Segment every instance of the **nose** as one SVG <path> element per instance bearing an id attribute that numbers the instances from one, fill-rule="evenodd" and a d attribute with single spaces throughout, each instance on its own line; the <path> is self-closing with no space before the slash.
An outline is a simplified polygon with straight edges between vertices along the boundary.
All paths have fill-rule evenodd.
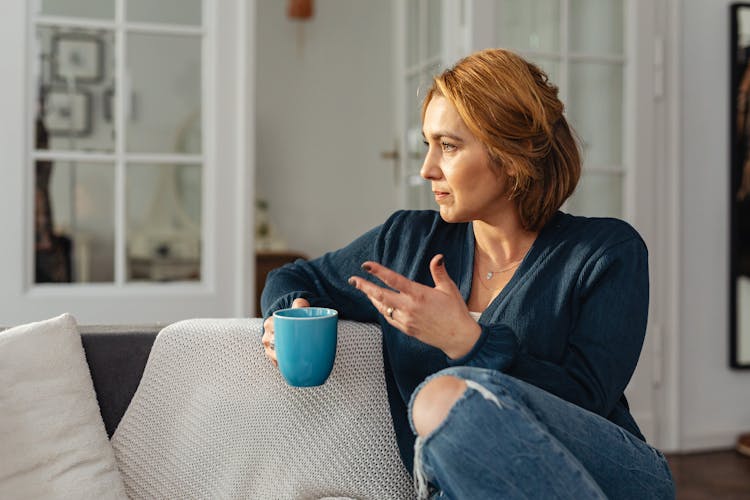
<path id="1" fill-rule="evenodd" d="M 420 170 L 420 175 L 423 179 L 428 180 L 437 180 L 442 178 L 442 171 L 438 163 L 435 159 L 430 149 L 425 156 L 424 161 Z"/>

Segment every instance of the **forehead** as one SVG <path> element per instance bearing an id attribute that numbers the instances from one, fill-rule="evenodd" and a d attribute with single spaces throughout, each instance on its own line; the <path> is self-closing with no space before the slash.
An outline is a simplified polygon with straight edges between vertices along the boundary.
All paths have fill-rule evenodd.
<path id="1" fill-rule="evenodd" d="M 427 105 L 424 116 L 424 122 L 425 126 L 438 122 L 447 123 L 454 123 L 466 126 L 463 121 L 456 108 L 449 100 L 442 96 L 434 96 Z"/>
<path id="2" fill-rule="evenodd" d="M 438 131 L 447 130 L 454 134 L 471 135 L 469 130 L 453 104 L 449 100 L 442 96 L 435 96 L 429 102 L 425 111 L 423 126 L 423 132 L 427 135 L 433 134 Z"/>

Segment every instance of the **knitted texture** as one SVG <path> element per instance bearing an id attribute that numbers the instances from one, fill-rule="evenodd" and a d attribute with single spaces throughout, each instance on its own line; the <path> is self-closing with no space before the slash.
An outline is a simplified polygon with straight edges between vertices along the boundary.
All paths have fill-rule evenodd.
<path id="1" fill-rule="evenodd" d="M 387 400 L 382 361 L 381 334 L 378 326 L 339 320 L 337 355 L 333 370 L 326 384 L 312 388 L 290 388 L 277 370 L 265 356 L 261 342 L 262 319 L 187 320 L 169 326 L 158 334 L 139 386 L 111 441 L 128 495 L 132 498 L 192 498 L 315 499 L 325 497 L 341 497 L 382 499 L 414 497 L 412 482 L 400 459 Z"/>

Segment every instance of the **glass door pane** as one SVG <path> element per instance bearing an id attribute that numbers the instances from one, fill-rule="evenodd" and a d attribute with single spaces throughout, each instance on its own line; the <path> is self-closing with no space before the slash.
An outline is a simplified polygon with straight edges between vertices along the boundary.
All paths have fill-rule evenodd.
<path id="1" fill-rule="evenodd" d="M 425 53 L 428 59 L 440 57 L 442 48 L 442 25 L 442 1 L 431 1 L 426 3 L 427 13 L 427 28 Z"/>
<path id="2" fill-rule="evenodd" d="M 39 3 L 35 2 L 37 6 L 37 13 L 43 15 L 95 19 L 102 19 L 113 20 L 115 13 L 115 0 L 41 0 Z"/>
<path id="3" fill-rule="evenodd" d="M 408 0 L 404 11 L 407 35 L 405 39 L 406 47 L 401 48 L 405 51 L 407 63 L 403 73 L 399 91 L 404 93 L 405 113 L 404 129 L 399 132 L 405 145 L 401 150 L 404 156 L 401 160 L 400 188 L 403 198 L 403 203 L 406 208 L 417 209 L 435 208 L 429 182 L 425 181 L 419 174 L 424 158 L 424 150 L 422 137 L 421 106 L 425 95 L 432 82 L 432 77 L 440 71 L 442 66 L 442 22 L 443 10 L 441 1 Z"/>
<path id="4" fill-rule="evenodd" d="M 580 52 L 592 54 L 600 54 L 619 55 L 624 53 L 624 23 L 623 0 L 570 0 L 570 51 L 575 52 Z"/>
<path id="5" fill-rule="evenodd" d="M 201 102 L 202 88 L 201 37 L 195 36 L 130 33 L 127 38 L 127 64 L 131 85 L 126 97 L 129 104 L 126 135 L 127 151 L 133 153 L 159 153 L 200 154 L 202 150 L 201 137 Z"/>
<path id="6" fill-rule="evenodd" d="M 568 111 L 567 116 L 583 141 L 584 164 L 588 166 L 621 166 L 623 161 L 623 68 L 621 64 L 574 62 L 570 64 L 570 84 L 568 90 Z"/>
<path id="7" fill-rule="evenodd" d="M 126 187 L 127 227 L 127 275 L 129 281 L 199 281 L 201 274 L 201 213 L 202 209 L 201 184 L 202 169 L 200 165 L 132 164 L 127 167 Z"/>
<path id="8" fill-rule="evenodd" d="M 35 283 L 66 282 L 84 283 L 89 282 L 112 282 L 114 278 L 114 166 L 110 164 L 37 160 L 35 166 L 35 208 L 34 213 L 35 241 Z"/>
<path id="9" fill-rule="evenodd" d="M 423 143 L 421 111 L 422 103 L 428 89 L 431 85 L 433 76 L 439 71 L 439 65 L 432 65 L 417 75 L 408 79 L 408 93 L 406 101 L 409 111 L 408 115 L 409 120 L 406 138 L 406 157 L 403 161 L 405 177 L 403 181 L 406 188 L 407 205 L 411 208 L 418 209 L 434 208 L 430 184 L 419 175 L 426 151 Z"/>
<path id="10" fill-rule="evenodd" d="M 114 35 L 113 31 L 63 28 L 42 26 L 37 28 L 34 44 L 35 62 L 35 82 L 37 122 L 35 144 L 36 149 L 101 152 L 113 152 L 115 137 L 111 100 L 114 90 Z"/>
<path id="11" fill-rule="evenodd" d="M 128 22 L 161 23 L 198 26 L 202 23 L 202 0 L 127 0 L 126 5 L 126 18 Z"/>
<path id="12" fill-rule="evenodd" d="M 501 46 L 518 50 L 529 50 L 555 52 L 559 50 L 560 30 L 559 22 L 560 16 L 560 0 L 500 0 L 497 5 L 495 22 L 499 36 L 498 40 Z"/>
<path id="13" fill-rule="evenodd" d="M 407 0 L 405 12 L 406 42 L 405 52 L 407 68 L 411 68 L 419 61 L 420 55 L 420 15 L 421 10 L 420 5 L 420 0 Z"/>

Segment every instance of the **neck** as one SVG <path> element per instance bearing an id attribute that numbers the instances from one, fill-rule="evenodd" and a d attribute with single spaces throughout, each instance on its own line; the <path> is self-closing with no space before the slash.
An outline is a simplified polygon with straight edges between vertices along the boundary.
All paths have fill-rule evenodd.
<path id="1" fill-rule="evenodd" d="M 528 231 L 523 228 L 519 215 L 516 213 L 494 222 L 475 220 L 472 224 L 475 237 L 476 253 L 479 257 L 483 258 L 496 268 L 501 268 L 512 262 L 522 260 L 536 238 L 537 232 Z"/>

